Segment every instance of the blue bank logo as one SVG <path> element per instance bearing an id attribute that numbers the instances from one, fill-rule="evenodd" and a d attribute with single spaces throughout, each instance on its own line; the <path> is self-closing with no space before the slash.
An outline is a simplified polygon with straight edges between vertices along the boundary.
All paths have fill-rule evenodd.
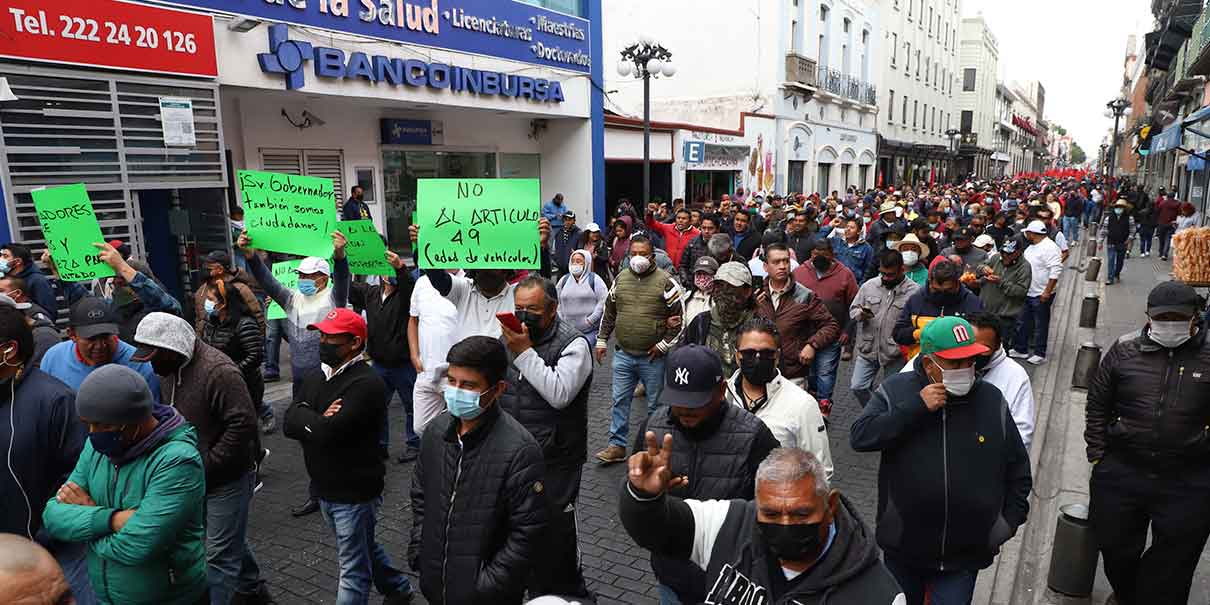
<path id="1" fill-rule="evenodd" d="M 563 102 L 565 98 L 560 81 L 467 68 L 452 65 L 376 55 L 371 56 L 359 51 L 346 54 L 343 50 L 327 47 L 316 47 L 309 43 L 289 39 L 288 25 L 276 24 L 269 28 L 269 52 L 257 54 L 262 72 L 285 75 L 287 90 L 303 89 L 306 82 L 305 68 L 310 62 L 317 77 L 333 79 L 362 79 L 371 84 L 446 89 L 459 93 L 517 98 L 541 102 Z"/>

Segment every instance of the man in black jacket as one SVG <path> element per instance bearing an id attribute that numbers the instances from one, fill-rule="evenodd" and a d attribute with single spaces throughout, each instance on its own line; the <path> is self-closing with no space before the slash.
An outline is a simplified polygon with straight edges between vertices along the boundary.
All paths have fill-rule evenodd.
<path id="1" fill-rule="evenodd" d="M 27 293 L 30 299 L 49 313 L 57 313 L 58 309 L 55 291 L 47 276 L 35 265 L 30 248 L 22 244 L 14 243 L 8 243 L 0 247 L 0 275 L 18 277 L 24 280 L 28 289 Z"/>
<path id="2" fill-rule="evenodd" d="M 961 267 L 953 262 L 943 260 L 935 263 L 930 269 L 926 287 L 919 290 L 909 298 L 893 328 L 893 339 L 901 345 L 914 346 L 920 342 L 920 332 L 930 321 L 943 316 L 961 316 L 982 311 L 982 300 L 960 283 Z M 914 354 L 906 357 L 910 359 Z"/>
<path id="3" fill-rule="evenodd" d="M 330 310 L 323 320 L 306 327 L 320 332 L 320 356 L 322 365 L 305 376 L 285 417 L 283 434 L 302 443 L 306 467 L 322 513 L 336 537 L 340 574 L 336 603 L 367 602 L 372 584 L 386 597 L 384 604 L 401 605 L 411 601 L 412 587 L 403 572 L 394 568 L 385 550 L 375 539 L 376 514 L 382 503 L 385 469 L 377 443 L 385 412 L 384 383 L 365 360 L 366 324 L 362 317 L 349 309 L 341 307 Z"/>
<path id="4" fill-rule="evenodd" d="M 1210 530 L 1210 445 L 1205 427 L 1210 424 L 1210 343 L 1198 318 L 1199 300 L 1193 288 L 1180 282 L 1163 282 L 1150 291 L 1147 302 L 1148 321 L 1144 328 L 1121 337 L 1108 349 L 1089 388 L 1086 413 L 1087 457 L 1093 465 L 1090 482 L 1091 520 L 1109 581 L 1120 604 L 1187 603 L 1193 576 Z M 1151 546 L 1144 552 L 1150 528 Z"/>
<path id="5" fill-rule="evenodd" d="M 520 422 L 541 445 L 545 463 L 544 488 L 550 520 L 541 548 L 535 552 L 536 559 L 529 583 L 529 598 L 549 594 L 590 598 L 580 565 L 577 532 L 576 507 L 587 450 L 587 407 L 593 369 L 592 351 L 582 332 L 558 315 L 558 293 L 552 281 L 532 275 L 518 284 L 514 292 L 516 315 L 522 324 L 522 332 L 514 332 L 504 325 L 502 339 L 510 352 L 511 364 L 508 371 L 508 389 L 501 395 L 500 406 Z"/>
<path id="6" fill-rule="evenodd" d="M 812 454 L 795 448 L 775 448 L 756 471 L 755 500 L 684 500 L 666 493 L 700 477 L 677 476 L 671 469 L 675 439 L 667 434 L 661 445 L 653 433 L 646 434 L 646 449 L 630 456 L 630 472 L 620 494 L 620 517 L 628 533 L 639 545 L 668 558 L 681 559 L 706 570 L 702 590 L 708 603 L 794 603 L 809 605 L 899 605 L 904 596 L 879 557 L 871 533 L 850 502 L 828 486 L 824 468 Z"/>
<path id="7" fill-rule="evenodd" d="M 710 254 L 708 247 L 708 242 L 714 235 L 719 233 L 721 219 L 718 215 L 711 213 L 704 213 L 699 226 L 699 235 L 690 241 L 682 252 L 681 259 L 678 269 L 678 275 L 681 286 L 691 293 L 696 290 L 694 283 L 694 276 L 697 260 Z"/>
<path id="8" fill-rule="evenodd" d="M 904 590 L 908 605 L 922 605 L 926 593 L 939 603 L 970 603 L 978 571 L 990 566 L 999 549 L 1026 520 L 1031 480 L 1028 455 L 1004 397 L 996 386 L 978 379 L 974 367 L 975 358 L 989 350 L 976 341 L 974 328 L 964 319 L 951 316 L 935 319 L 921 331 L 921 353 L 911 370 L 884 380 L 851 428 L 850 443 L 857 452 L 881 451 L 877 535 L 887 565 Z"/>
<path id="9" fill-rule="evenodd" d="M 378 286 L 356 281 L 350 284 L 349 303 L 356 308 L 364 309 L 367 325 L 366 351 L 373 367 L 385 384 L 384 405 L 388 413 L 384 414 L 379 442 L 382 458 L 389 458 L 389 408 L 394 395 L 398 394 L 405 413 L 405 449 L 396 460 L 400 464 L 414 461 L 418 454 L 420 440 L 414 429 L 413 396 L 416 372 L 411 360 L 407 330 L 410 313 L 410 301 L 415 282 L 401 257 L 388 249 L 384 254 L 387 261 L 396 271 L 395 277 L 382 277 Z"/>
<path id="10" fill-rule="evenodd" d="M 1106 285 L 1111 285 L 1120 280 L 1120 275 L 1123 269 L 1126 256 L 1132 245 L 1135 229 L 1135 218 L 1129 213 L 1130 203 L 1120 198 L 1113 205 L 1111 211 L 1104 214 L 1099 232 L 1099 237 L 1105 248 L 1108 261 Z"/>
<path id="11" fill-rule="evenodd" d="M 448 411 L 433 419 L 423 432 L 421 453 L 413 472 L 411 491 L 412 526 L 408 551 L 410 566 L 420 574 L 421 593 L 434 605 L 509 605 L 522 603 L 528 577 L 548 519 L 542 451 L 538 443 L 520 422 L 496 405 L 508 385 L 504 381 L 509 364 L 507 350 L 497 339 L 473 335 L 455 344 L 447 354 L 448 371 L 444 394 Z"/>
<path id="12" fill-rule="evenodd" d="M 732 237 L 734 253 L 745 263 L 753 258 L 761 243 L 761 232 L 752 225 L 753 217 L 744 210 L 735 212 L 732 222 L 732 229 L 729 235 Z"/>
<path id="13" fill-rule="evenodd" d="M 716 352 L 705 346 L 689 344 L 674 350 L 667 359 L 659 410 L 648 419 L 635 442 L 635 451 L 643 451 L 645 439 L 662 442 L 668 437 L 673 437 L 668 470 L 676 477 L 694 472 L 694 482 L 672 486 L 671 493 L 677 497 L 699 500 L 753 499 L 757 467 L 771 451 L 779 446 L 777 439 L 761 420 L 751 413 L 726 401 L 726 385 L 721 360 Z M 668 557 L 653 551 L 651 563 L 664 602 L 699 603 L 706 599 L 706 578 L 704 568 L 682 557 Z"/>

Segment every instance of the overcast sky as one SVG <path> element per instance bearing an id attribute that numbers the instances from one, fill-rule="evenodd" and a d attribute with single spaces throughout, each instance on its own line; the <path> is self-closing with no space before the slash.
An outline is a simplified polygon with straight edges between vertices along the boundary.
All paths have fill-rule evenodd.
<path id="1" fill-rule="evenodd" d="M 981 11 L 999 42 L 1000 76 L 1009 80 L 1040 80 L 1046 92 L 1045 117 L 1050 124 L 1061 124 L 1092 159 L 1099 153 L 1099 145 L 1112 126 L 1112 118 L 1104 118 L 1105 104 L 1117 95 L 1121 77 L 1127 36 L 1132 33 L 1139 34 L 1139 45 L 1152 24 L 1148 0 L 1018 0 L 1014 2 L 999 0 L 962 0 L 963 15 L 971 18 Z"/>

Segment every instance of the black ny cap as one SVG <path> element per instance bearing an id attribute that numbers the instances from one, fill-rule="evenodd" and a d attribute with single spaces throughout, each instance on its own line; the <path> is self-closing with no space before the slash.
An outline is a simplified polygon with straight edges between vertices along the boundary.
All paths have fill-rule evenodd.
<path id="1" fill-rule="evenodd" d="M 78 336 L 88 339 L 101 335 L 115 335 L 119 333 L 118 319 L 109 302 L 97 297 L 84 297 L 71 308 L 69 324 Z"/>
<path id="2" fill-rule="evenodd" d="M 678 407 L 697 408 L 703 407 L 711 401 L 720 384 L 724 379 L 721 359 L 716 352 L 705 346 L 691 344 L 679 347 L 669 354 L 665 363 L 664 387 L 660 399 L 660 403 Z"/>

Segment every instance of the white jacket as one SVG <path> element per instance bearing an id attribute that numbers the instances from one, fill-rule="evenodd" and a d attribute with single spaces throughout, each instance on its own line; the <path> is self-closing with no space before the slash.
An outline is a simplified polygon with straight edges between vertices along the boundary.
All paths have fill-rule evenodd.
<path id="1" fill-rule="evenodd" d="M 767 401 L 763 406 L 753 412 L 771 431 L 782 447 L 802 449 L 813 454 L 823 466 L 829 481 L 834 473 L 826 427 L 816 399 L 779 373 L 776 378 L 767 385 Z M 727 382 L 727 400 L 732 404 L 746 409 L 743 398 L 736 390 L 741 379 L 741 371 L 736 371 Z"/>

